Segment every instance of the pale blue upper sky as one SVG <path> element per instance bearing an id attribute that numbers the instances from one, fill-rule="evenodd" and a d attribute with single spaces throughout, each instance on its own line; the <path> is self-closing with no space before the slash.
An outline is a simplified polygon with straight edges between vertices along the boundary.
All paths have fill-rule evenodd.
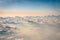
<path id="1" fill-rule="evenodd" d="M 0 10 L 20 10 L 24 11 L 28 10 L 31 11 L 29 10 L 34 11 L 46 11 L 47 10 L 52 11 L 50 10 L 55 11 L 57 10 L 60 11 L 60 0 L 0 0 Z"/>

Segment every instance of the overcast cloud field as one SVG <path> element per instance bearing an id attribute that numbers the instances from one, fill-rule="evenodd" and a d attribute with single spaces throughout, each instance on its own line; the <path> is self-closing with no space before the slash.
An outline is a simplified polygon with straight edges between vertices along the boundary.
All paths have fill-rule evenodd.
<path id="1" fill-rule="evenodd" d="M 33 17 L 33 16 L 19 17 L 20 16 L 12 17 L 0 17 L 0 40 L 60 40 L 60 18 L 59 20 L 60 16 L 60 15 L 58 16 L 47 16 L 43 17 L 37 16 Z"/>

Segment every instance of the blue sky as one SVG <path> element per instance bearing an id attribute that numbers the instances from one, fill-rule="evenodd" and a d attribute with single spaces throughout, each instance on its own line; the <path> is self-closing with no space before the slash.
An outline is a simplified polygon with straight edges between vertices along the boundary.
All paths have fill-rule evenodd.
<path id="1" fill-rule="evenodd" d="M 60 5 L 60 1 L 58 0 L 0 0 L 0 8 L 4 9 L 9 8 L 10 8 L 23 9 L 28 9 L 35 10 L 38 9 L 36 10 L 45 9 L 55 9 L 60 7 L 59 3 Z"/>
<path id="2" fill-rule="evenodd" d="M 47 11 L 55 11 L 54 14 L 55 12 L 60 13 L 60 0 L 0 0 L 0 10 L 7 10 L 11 11 L 11 10 L 24 11 L 44 11 L 42 12 Z"/>

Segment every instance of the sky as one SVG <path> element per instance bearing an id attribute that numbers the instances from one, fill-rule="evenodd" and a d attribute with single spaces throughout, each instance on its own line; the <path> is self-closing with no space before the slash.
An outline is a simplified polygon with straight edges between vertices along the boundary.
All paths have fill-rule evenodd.
<path id="1" fill-rule="evenodd" d="M 60 0 L 0 0 L 0 16 L 5 16 L 3 17 L 8 16 L 40 16 L 53 15 L 60 15 Z"/>
<path id="2" fill-rule="evenodd" d="M 10 17 L 15 17 L 15 16 L 48 16 L 48 15 L 60 15 L 60 0 L 0 0 L 0 18 L 2 16 L 2 17 L 7 17 L 7 16 L 10 16 Z M 23 26 L 20 29 L 16 29 L 16 31 L 14 30 L 17 33 L 24 37 L 23 38 L 25 37 L 26 38 L 29 37 L 30 38 L 31 37 L 31 39 L 30 40 L 60 40 L 60 31 L 59 31 L 60 30 L 60 25 L 56 23 L 56 24 L 53 24 L 51 25 L 51 24 L 49 25 L 49 24 L 47 24 L 46 25 L 44 24 L 44 25 L 41 25 L 37 23 L 34 23 L 34 22 L 28 23 L 29 22 L 23 21 L 23 23 L 21 25 L 23 24 Z M 19 23 L 17 27 L 20 27 L 20 24 Z M 58 21 L 57 22 L 59 21 L 58 18 L 57 18 Z M 8 37 L 5 37 L 6 38 L 8 39 Z M 27 38 L 26 40 L 28 40 Z M 1 34 L 1 31 L 0 34 Z M 49 22 L 49 20 L 48 21 Z M 9 26 L 9 24 L 8 25 Z M 26 37 L 26 36 L 28 36 Z M 2 39 L 2 40 L 4 40 Z M 22 39 L 22 40 L 24 40 Z M 8 19 L 7 20 L 8 20 Z M 42 20 L 41 20 L 42 21 Z M 44 20 L 43 20 L 44 21 Z M 52 22 L 52 21 L 51 21 Z M 54 21 L 53 21 L 54 22 Z M 16 25 L 16 24 L 15 24 Z M 3 36 L 4 37 L 4 36 Z M 15 36 L 14 36 L 15 37 Z M 2 38 L 2 37 L 1 38 Z M 11 38 L 11 37 L 10 37 Z M 18 37 L 17 37 L 18 38 Z"/>

